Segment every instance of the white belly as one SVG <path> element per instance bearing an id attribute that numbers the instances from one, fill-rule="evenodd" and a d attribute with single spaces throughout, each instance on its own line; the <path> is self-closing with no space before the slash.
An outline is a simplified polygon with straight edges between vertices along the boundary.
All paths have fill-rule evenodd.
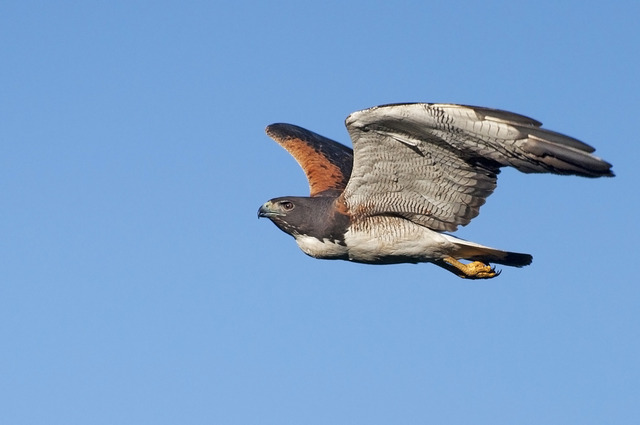
<path id="1" fill-rule="evenodd" d="M 330 259 L 343 259 L 356 262 L 371 263 L 428 262 L 442 258 L 448 255 L 454 245 L 452 238 L 401 218 L 379 216 L 369 218 L 365 221 L 351 227 L 344 237 L 344 245 L 327 239 L 321 240 L 314 237 L 300 235 L 295 238 L 301 250 L 312 257 Z"/>
<path id="2" fill-rule="evenodd" d="M 442 258 L 449 251 L 452 243 L 441 234 L 421 226 L 411 223 L 399 232 L 373 232 L 353 230 L 345 234 L 345 241 L 349 249 L 349 260 L 369 263 L 388 262 L 428 262 Z"/>

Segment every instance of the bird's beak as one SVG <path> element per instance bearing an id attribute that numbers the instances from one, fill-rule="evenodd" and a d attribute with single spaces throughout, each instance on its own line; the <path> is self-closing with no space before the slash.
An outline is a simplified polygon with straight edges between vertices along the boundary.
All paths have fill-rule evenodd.
<path id="1" fill-rule="evenodd" d="M 265 217 L 269 218 L 277 215 L 281 215 L 279 213 L 273 209 L 273 205 L 272 202 L 268 201 L 259 208 L 258 213 L 258 218 Z"/>

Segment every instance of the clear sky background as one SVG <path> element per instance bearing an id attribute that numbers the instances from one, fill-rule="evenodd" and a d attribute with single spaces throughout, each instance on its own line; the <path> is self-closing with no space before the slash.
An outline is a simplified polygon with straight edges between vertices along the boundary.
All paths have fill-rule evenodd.
<path id="1" fill-rule="evenodd" d="M 640 62 L 639 1 L 592 2 L 555 0 L 528 2 L 381 2 L 359 1 L 273 2 L 4 1 L 0 11 L 0 423 L 9 424 L 633 424 L 640 423 L 640 284 L 638 260 Z M 257 208 L 270 197 L 308 194 L 306 178 L 293 159 L 263 133 L 266 124 L 289 121 L 350 145 L 343 119 L 353 111 L 385 103 L 412 101 L 464 103 L 511 110 L 539 120 L 548 128 L 574 136 L 596 147 L 597 154 L 614 164 L 615 179 L 595 179 L 522 174 L 506 169 L 480 215 L 457 235 L 490 246 L 534 254 L 534 264 L 522 269 L 504 268 L 501 277 L 488 281 L 467 282 L 433 265 L 372 266 L 311 259 L 269 221 L 256 219 Z"/>

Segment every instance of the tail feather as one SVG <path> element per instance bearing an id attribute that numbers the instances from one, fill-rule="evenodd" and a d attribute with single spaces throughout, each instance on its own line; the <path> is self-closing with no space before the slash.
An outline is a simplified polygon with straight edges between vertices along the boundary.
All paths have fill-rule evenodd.
<path id="1" fill-rule="evenodd" d="M 452 255 L 457 259 L 463 259 L 473 261 L 480 261 L 484 263 L 491 263 L 517 267 L 523 267 L 531 264 L 533 258 L 530 254 L 505 251 L 492 248 L 471 242 L 462 240 L 446 234 L 448 239 L 456 245 L 456 250 Z"/>

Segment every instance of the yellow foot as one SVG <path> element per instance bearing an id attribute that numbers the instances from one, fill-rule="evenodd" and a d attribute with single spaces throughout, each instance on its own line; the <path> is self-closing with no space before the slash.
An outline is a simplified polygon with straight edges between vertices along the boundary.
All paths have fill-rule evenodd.
<path id="1" fill-rule="evenodd" d="M 475 261 L 467 264 L 464 264 L 457 260 L 451 257 L 447 257 L 442 260 L 445 264 L 445 268 L 459 276 L 459 277 L 471 279 L 489 279 L 498 276 L 501 272 L 494 270 L 496 269 L 479 261 Z"/>

